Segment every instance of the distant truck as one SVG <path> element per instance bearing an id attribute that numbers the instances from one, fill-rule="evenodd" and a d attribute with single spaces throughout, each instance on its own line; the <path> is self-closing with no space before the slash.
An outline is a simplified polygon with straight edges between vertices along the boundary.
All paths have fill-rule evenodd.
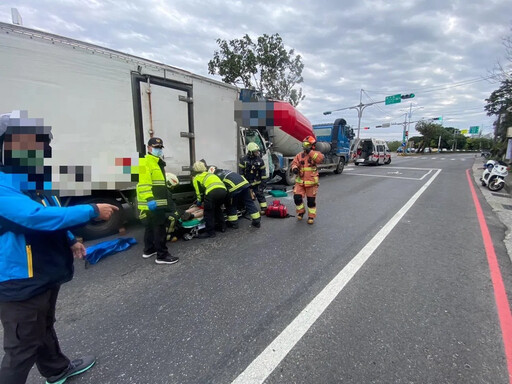
<path id="1" fill-rule="evenodd" d="M 353 130 L 347 126 L 345 119 L 338 119 L 334 123 L 311 125 L 310 121 L 288 103 L 264 98 L 259 92 L 252 90 L 243 90 L 240 94 L 240 103 L 236 110 L 242 111 L 238 116 L 237 121 L 239 125 L 259 131 L 268 143 L 268 148 L 272 161 L 270 168 L 274 175 L 278 175 L 289 185 L 295 184 L 295 176 L 291 171 L 291 163 L 295 155 L 302 151 L 302 140 L 308 136 L 315 136 L 317 140 L 316 149 L 325 155 L 324 162 L 317 167 L 322 171 L 332 171 L 338 174 L 343 171 L 345 164 L 349 161 L 350 143 L 354 136 Z"/>

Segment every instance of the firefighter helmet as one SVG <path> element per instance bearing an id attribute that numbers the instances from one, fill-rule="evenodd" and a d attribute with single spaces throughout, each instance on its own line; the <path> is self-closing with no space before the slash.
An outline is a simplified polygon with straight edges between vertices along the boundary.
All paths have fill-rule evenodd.
<path id="1" fill-rule="evenodd" d="M 208 171 L 207 170 L 205 163 L 201 161 L 197 161 L 193 164 L 192 171 L 197 174 L 204 172 Z"/>
<path id="2" fill-rule="evenodd" d="M 259 151 L 259 146 L 254 142 L 249 142 L 247 146 L 247 151 L 250 152 L 254 152 Z"/>
<path id="3" fill-rule="evenodd" d="M 316 139 L 313 137 L 315 136 L 307 136 L 303 141 L 302 145 L 304 149 L 309 149 L 314 148 L 314 147 L 316 143 Z"/>
<path id="4" fill-rule="evenodd" d="M 166 182 L 168 187 L 170 188 L 175 186 L 179 184 L 179 180 L 177 176 L 175 174 L 168 172 L 165 174 L 166 178 Z"/>

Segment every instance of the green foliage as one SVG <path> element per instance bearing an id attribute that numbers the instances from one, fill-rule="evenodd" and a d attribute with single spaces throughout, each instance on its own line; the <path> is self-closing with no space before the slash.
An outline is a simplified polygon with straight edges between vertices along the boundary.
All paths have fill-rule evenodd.
<path id="1" fill-rule="evenodd" d="M 491 150 L 492 155 L 501 158 L 505 153 L 506 149 L 506 145 L 502 145 L 499 143 L 505 143 L 507 138 L 506 139 L 507 128 L 512 126 L 512 113 L 508 112 L 507 109 L 512 107 L 512 79 L 505 79 L 501 82 L 501 86 L 497 90 L 493 91 L 488 99 L 486 99 L 487 104 L 484 108 L 489 116 L 497 116 L 495 123 L 494 121 L 496 143 Z"/>
<path id="2" fill-rule="evenodd" d="M 392 141 L 387 143 L 389 148 L 391 152 L 395 152 L 401 145 L 402 144 L 401 141 Z"/>
<path id="3" fill-rule="evenodd" d="M 278 33 L 270 36 L 266 34 L 259 37 L 255 43 L 247 34 L 240 39 L 234 39 L 229 41 L 217 39 L 220 50 L 214 52 L 213 59 L 208 62 L 208 70 L 210 74 L 219 74 L 224 82 L 246 88 L 254 88 L 270 98 L 287 101 L 295 107 L 306 97 L 302 92 L 302 88 L 295 88 L 296 85 L 303 82 L 302 71 L 304 67 L 301 56 L 296 54 L 293 49 L 287 51 Z"/>
<path id="4" fill-rule="evenodd" d="M 476 138 L 467 138 L 466 143 L 466 147 L 463 149 L 465 149 L 473 151 L 485 150 L 489 150 L 491 149 L 493 145 L 493 141 L 491 140 L 492 139 L 475 137 Z"/>
<path id="5" fill-rule="evenodd" d="M 431 145 L 431 142 L 437 140 L 437 138 L 445 133 L 445 129 L 439 124 L 436 124 L 429 121 L 421 121 L 416 124 L 416 130 L 422 134 L 423 136 L 422 140 L 418 147 L 417 152 L 423 152 L 425 148 Z M 437 141 L 435 145 L 437 146 Z"/>

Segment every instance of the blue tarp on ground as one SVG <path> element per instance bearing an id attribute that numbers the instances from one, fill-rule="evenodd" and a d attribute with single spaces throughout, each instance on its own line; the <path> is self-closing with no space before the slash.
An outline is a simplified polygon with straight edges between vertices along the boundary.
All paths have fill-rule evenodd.
<path id="1" fill-rule="evenodd" d="M 95 264 L 101 259 L 108 256 L 125 250 L 129 248 L 133 245 L 137 244 L 136 238 L 120 238 L 116 239 L 99 243 L 87 248 L 87 252 L 85 258 L 90 264 Z"/>

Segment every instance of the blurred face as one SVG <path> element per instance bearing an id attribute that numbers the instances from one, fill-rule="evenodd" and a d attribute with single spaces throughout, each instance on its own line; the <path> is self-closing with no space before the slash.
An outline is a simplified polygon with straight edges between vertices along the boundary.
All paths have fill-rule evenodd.
<path id="1" fill-rule="evenodd" d="M 50 145 L 51 135 L 49 131 L 40 130 L 40 133 L 30 127 L 8 127 L 4 138 L 3 149 L 4 147 L 3 159 L 4 165 L 3 172 L 9 174 L 20 175 L 19 181 L 21 190 L 36 191 L 51 190 L 52 166 L 45 166 L 45 159 L 51 158 L 52 149 Z"/>
<path id="2" fill-rule="evenodd" d="M 20 173 L 26 173 L 25 167 L 42 167 L 44 164 L 44 159 L 52 157 L 51 156 L 50 136 L 46 134 L 34 134 L 15 133 L 11 134 L 6 134 L 4 142 L 4 165 L 13 167 L 14 172 L 16 167 L 20 167 Z"/>

